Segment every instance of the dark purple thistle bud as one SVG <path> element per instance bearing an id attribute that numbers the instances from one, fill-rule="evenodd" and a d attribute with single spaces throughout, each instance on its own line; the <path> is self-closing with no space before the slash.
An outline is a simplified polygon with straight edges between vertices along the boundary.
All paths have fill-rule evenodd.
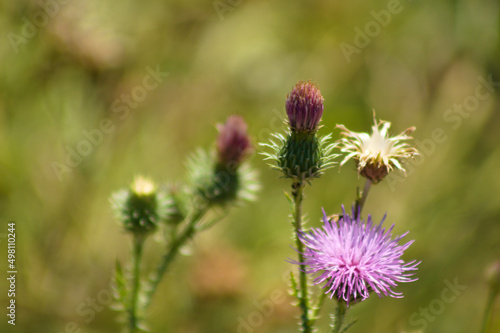
<path id="1" fill-rule="evenodd" d="M 252 149 L 249 137 L 247 133 L 247 125 L 241 116 L 230 116 L 224 125 L 219 125 L 218 128 L 220 133 L 217 139 L 217 160 L 220 166 L 237 168 L 246 157 L 251 153 Z"/>
<path id="2" fill-rule="evenodd" d="M 312 133 L 316 132 L 323 113 L 324 107 L 323 102 L 324 100 L 318 87 L 309 81 L 299 81 L 292 90 L 292 92 L 287 96 L 286 105 L 286 110 L 288 117 L 291 130 L 297 132 L 308 132 Z"/>

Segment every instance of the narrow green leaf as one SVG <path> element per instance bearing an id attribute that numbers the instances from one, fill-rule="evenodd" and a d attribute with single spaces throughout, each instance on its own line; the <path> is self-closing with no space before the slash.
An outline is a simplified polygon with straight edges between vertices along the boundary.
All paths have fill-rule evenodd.
<path id="1" fill-rule="evenodd" d="M 285 191 L 284 193 L 287 200 L 290 206 L 290 208 L 292 212 L 293 216 L 291 216 L 295 219 L 294 213 L 295 211 L 295 204 L 293 200 L 289 194 Z"/>
<path id="2" fill-rule="evenodd" d="M 345 327 L 341 332 L 342 333 L 346 332 L 347 330 L 357 322 L 357 319 L 354 320 L 347 325 Z"/>
<path id="3" fill-rule="evenodd" d="M 123 273 L 123 270 L 119 261 L 117 259 L 116 263 L 115 274 L 115 286 L 117 294 L 116 296 L 117 300 L 125 306 L 127 301 L 127 291 L 126 280 Z"/>
<path id="4" fill-rule="evenodd" d="M 297 297 L 295 298 L 299 299 L 299 294 L 298 285 L 296 280 L 293 274 L 293 272 L 290 272 L 290 280 L 291 286 L 290 284 L 292 291 L 292 296 Z"/>

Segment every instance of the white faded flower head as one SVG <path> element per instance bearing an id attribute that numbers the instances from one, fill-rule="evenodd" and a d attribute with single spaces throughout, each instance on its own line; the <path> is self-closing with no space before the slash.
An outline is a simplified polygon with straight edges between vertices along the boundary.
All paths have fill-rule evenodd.
<path id="1" fill-rule="evenodd" d="M 346 154 L 340 166 L 344 165 L 348 160 L 353 159 L 357 162 L 358 173 L 370 180 L 375 184 L 381 181 L 394 167 L 406 174 L 405 170 L 402 165 L 405 160 L 419 154 L 416 148 L 410 146 L 406 141 L 413 139 L 408 135 L 416 129 L 413 127 L 409 128 L 397 136 L 390 137 L 388 131 L 391 125 L 390 122 L 380 120 L 377 124 L 374 112 L 374 126 L 372 126 L 372 134 L 354 132 L 349 130 L 343 125 L 337 125 L 342 131 L 343 138 L 340 139 L 341 151 Z"/>

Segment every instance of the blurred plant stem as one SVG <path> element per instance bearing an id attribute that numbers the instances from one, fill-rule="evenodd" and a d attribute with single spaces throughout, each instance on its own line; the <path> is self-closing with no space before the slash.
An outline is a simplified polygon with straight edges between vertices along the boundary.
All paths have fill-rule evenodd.
<path id="1" fill-rule="evenodd" d="M 495 290 L 491 289 L 488 297 L 483 319 L 481 331 L 479 332 L 483 333 L 487 333 L 488 332 L 488 328 L 491 320 L 492 312 L 495 299 L 496 299 L 497 293 Z"/>
<path id="2" fill-rule="evenodd" d="M 363 191 L 362 190 L 361 196 L 358 192 L 358 197 L 355 204 L 355 209 L 354 213 L 356 218 L 360 216 L 368 195 L 371 188 L 372 183 L 370 179 L 366 179 Z"/>
<path id="3" fill-rule="evenodd" d="M 209 207 L 206 205 L 202 205 L 195 210 L 187 219 L 186 225 L 183 231 L 175 237 L 169 247 L 167 253 L 163 257 L 162 261 L 155 272 L 151 280 L 151 285 L 146 294 L 144 308 L 145 310 L 150 305 L 157 288 L 162 278 L 168 269 L 169 266 L 173 261 L 179 252 L 180 248 L 190 239 L 191 239 L 196 231 L 196 226 L 207 212 Z"/>
<path id="4" fill-rule="evenodd" d="M 344 332 L 350 327 L 346 327 L 345 329 L 341 331 L 346 313 L 347 311 L 347 307 L 346 303 L 342 300 L 339 300 L 337 303 L 336 313 L 333 317 L 333 328 L 332 333 L 337 333 Z"/>
<path id="5" fill-rule="evenodd" d="M 143 249 L 144 241 L 144 236 L 139 234 L 134 234 L 133 257 L 133 281 L 129 312 L 129 327 L 130 333 L 135 333 L 138 329 L 138 323 L 137 308 L 138 298 L 140 286 L 140 269 L 142 258 Z"/>
<path id="6" fill-rule="evenodd" d="M 297 181 L 292 184 L 292 192 L 294 207 L 294 211 L 293 215 L 294 219 L 294 231 L 296 246 L 298 252 L 299 272 L 299 292 L 298 296 L 299 300 L 299 306 L 302 312 L 301 317 L 301 322 L 302 332 L 307 333 L 312 333 L 312 328 L 309 316 L 309 299 L 307 278 L 305 265 L 303 264 L 304 260 L 303 251 L 304 253 L 304 246 L 299 237 L 302 232 L 302 207 L 304 183 L 301 181 Z"/>

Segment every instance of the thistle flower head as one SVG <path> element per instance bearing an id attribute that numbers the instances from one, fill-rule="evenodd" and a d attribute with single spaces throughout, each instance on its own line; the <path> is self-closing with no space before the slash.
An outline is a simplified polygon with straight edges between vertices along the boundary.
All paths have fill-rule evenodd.
<path id="1" fill-rule="evenodd" d="M 320 228 L 313 228 L 310 232 L 299 234 L 299 238 L 306 247 L 303 263 L 293 262 L 297 264 L 303 264 L 308 266 L 306 273 L 317 275 L 313 284 L 323 284 L 326 293 L 330 293 L 330 298 L 336 297 L 345 301 L 349 307 L 351 301 L 364 300 L 369 297 L 370 292 L 375 292 L 379 297 L 388 296 L 399 298 L 404 296 L 392 290 L 400 282 L 413 282 L 417 278 L 410 278 L 420 262 L 413 261 L 406 263 L 401 259 L 403 252 L 414 242 L 412 241 L 400 246 L 399 242 L 407 233 L 392 239 L 393 224 L 388 230 L 382 227 L 383 218 L 379 225 L 374 225 L 371 216 L 368 216 L 366 223 L 359 218 L 355 219 L 348 215 L 342 206 L 343 214 L 338 221 L 329 220 L 323 210 L 323 218 L 324 226 Z"/>
<path id="2" fill-rule="evenodd" d="M 268 144 L 260 144 L 274 150 L 270 153 L 262 153 L 267 157 L 266 159 L 275 161 L 271 165 L 273 168 L 282 172 L 284 177 L 292 179 L 295 182 L 309 181 L 321 176 L 325 170 L 335 165 L 334 160 L 338 155 L 331 152 L 338 145 L 335 143 L 330 143 L 331 135 L 319 136 L 317 132 L 319 123 L 324 109 L 323 102 L 324 100 L 318 88 L 311 82 L 299 81 L 287 97 L 286 104 L 286 109 L 290 127 L 290 131 L 286 135 L 278 134 L 273 134 L 275 140 Z"/>
<path id="3" fill-rule="evenodd" d="M 219 131 L 219 135 L 216 143 L 218 164 L 227 168 L 232 167 L 234 168 L 239 166 L 244 159 L 244 158 L 248 156 L 252 150 L 252 148 L 249 137 L 247 133 L 247 125 L 241 116 L 232 116 L 227 119 L 226 124 L 218 126 Z"/>
<path id="4" fill-rule="evenodd" d="M 111 200 L 116 215 L 123 225 L 126 230 L 136 235 L 146 235 L 156 230 L 160 219 L 165 215 L 171 205 L 170 201 L 166 197 L 163 192 L 159 191 L 157 185 L 149 179 L 141 176 L 137 176 L 128 189 L 121 190 L 113 194 Z"/>
<path id="5" fill-rule="evenodd" d="M 189 158 L 187 168 L 192 188 L 202 200 L 202 202 L 212 205 L 222 205 L 222 206 L 244 200 L 254 200 L 259 187 L 256 174 L 243 160 L 253 151 L 247 132 L 247 125 L 241 116 L 230 116 L 224 125 L 219 126 L 219 136 L 217 137 L 215 154 L 200 150 Z"/>
<path id="6" fill-rule="evenodd" d="M 299 81 L 287 96 L 286 103 L 286 110 L 291 130 L 295 132 L 307 132 L 312 133 L 316 132 L 323 113 L 324 106 L 323 103 L 324 100 L 318 87 L 309 81 Z"/>
<path id="7" fill-rule="evenodd" d="M 243 163 L 236 169 L 225 169 L 218 166 L 218 164 L 214 165 L 214 156 L 206 151 L 198 149 L 195 154 L 192 154 L 188 160 L 187 165 L 190 185 L 200 197 L 204 201 L 212 205 L 225 205 L 247 201 L 253 201 L 257 199 L 256 194 L 260 189 L 257 172 L 249 166 L 248 163 Z"/>
<path id="8" fill-rule="evenodd" d="M 415 130 L 414 126 L 408 129 L 396 136 L 390 138 L 388 131 L 391 125 L 388 121 L 380 121 L 377 123 L 374 111 L 374 126 L 372 126 L 372 134 L 354 132 L 349 130 L 343 125 L 337 125 L 342 131 L 343 138 L 340 140 L 341 146 L 341 151 L 347 154 L 344 159 L 340 164 L 341 166 L 351 159 L 355 160 L 357 164 L 358 172 L 363 176 L 369 179 L 375 184 L 379 182 L 395 167 L 405 173 L 405 169 L 401 166 L 405 160 L 419 154 L 416 148 L 410 146 L 406 141 L 413 138 L 408 135 Z"/>

